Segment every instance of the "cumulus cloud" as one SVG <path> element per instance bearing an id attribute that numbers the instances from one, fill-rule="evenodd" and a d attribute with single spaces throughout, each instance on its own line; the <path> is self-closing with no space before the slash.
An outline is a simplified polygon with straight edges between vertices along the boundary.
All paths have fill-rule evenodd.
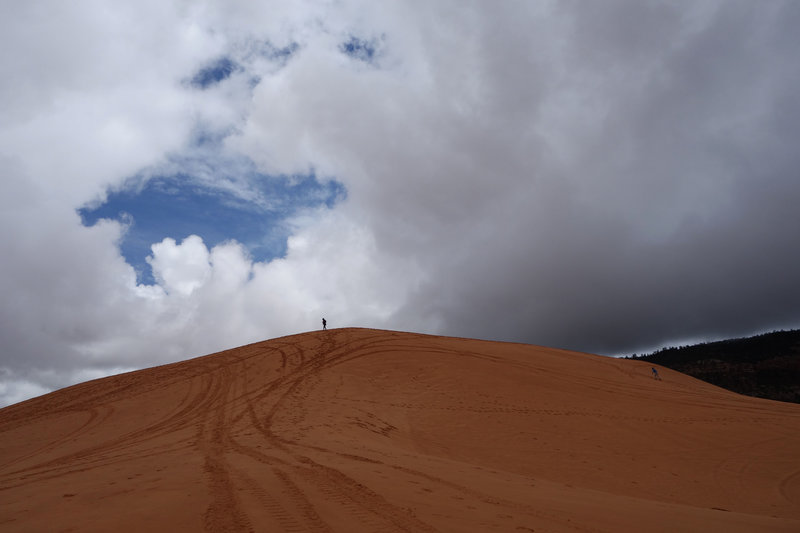
<path id="1" fill-rule="evenodd" d="M 0 265 L 2 352 L 0 402 L 7 402 L 105 372 L 164 362 L 316 327 L 324 315 L 332 326 L 361 325 L 530 342 L 605 353 L 630 352 L 688 339 L 706 339 L 799 325 L 800 254 L 792 244 L 799 221 L 798 150 L 800 67 L 795 59 L 800 6 L 778 0 L 756 5 L 745 1 L 488 4 L 453 3 L 385 4 L 363 3 L 141 2 L 134 8 L 104 3 L 65 7 L 59 2 L 14 5 L 2 16 L 0 163 L 1 244 L 7 257 Z M 111 220 L 84 228 L 75 209 L 104 202 L 107 192 L 163 168 L 196 176 L 198 186 L 238 191 L 243 199 L 256 188 L 248 180 L 307 173 L 338 180 L 348 192 L 345 201 L 292 214 L 285 256 L 266 262 L 254 261 L 245 245 L 231 240 L 212 246 L 190 232 L 150 244 L 154 285 L 142 284 L 119 250 L 127 227 Z M 192 83 L 198 74 L 223 63 L 231 68 L 207 83 Z M 221 140 L 207 154 L 198 134 Z M 259 170 L 243 178 L 231 164 Z"/>
<path id="2" fill-rule="evenodd" d="M 154 276 L 159 285 L 169 292 L 174 292 L 183 296 L 189 296 L 194 290 L 203 285 L 211 270 L 208 251 L 201 238 L 195 235 L 190 235 L 179 246 L 174 239 L 166 238 L 160 243 L 154 244 L 152 248 L 153 255 L 147 258 L 152 268 Z"/>

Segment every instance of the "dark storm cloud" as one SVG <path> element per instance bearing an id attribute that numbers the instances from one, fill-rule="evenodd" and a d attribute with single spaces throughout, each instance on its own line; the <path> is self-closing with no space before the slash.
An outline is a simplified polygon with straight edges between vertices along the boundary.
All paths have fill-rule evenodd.
<path id="1" fill-rule="evenodd" d="M 626 3 L 567 6 L 566 25 L 572 28 L 563 53 L 564 90 L 571 91 L 590 117 L 570 123 L 562 138 L 570 157 L 558 162 L 542 157 L 531 173 L 545 182 L 529 195 L 526 205 L 508 204 L 493 217 L 463 225 L 458 243 L 458 261 L 447 262 L 407 306 L 407 315 L 426 314 L 443 321 L 445 330 L 456 334 L 539 343 L 605 353 L 623 353 L 686 339 L 737 335 L 800 323 L 800 251 L 793 243 L 800 220 L 799 152 L 795 148 L 798 137 L 798 67 L 793 54 L 800 44 L 790 22 L 797 19 L 799 7 L 791 3 L 725 3 L 691 18 L 681 5 Z"/>

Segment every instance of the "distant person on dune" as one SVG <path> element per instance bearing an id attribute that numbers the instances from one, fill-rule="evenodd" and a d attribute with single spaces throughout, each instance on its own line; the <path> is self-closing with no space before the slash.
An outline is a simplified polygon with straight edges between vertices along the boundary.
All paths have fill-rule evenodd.
<path id="1" fill-rule="evenodd" d="M 661 379 L 659 375 L 658 371 L 655 367 L 651 367 L 653 376 L 654 379 L 659 380 Z"/>
<path id="2" fill-rule="evenodd" d="M 322 322 L 323 330 L 326 330 L 326 325 L 327 323 L 325 318 L 322 318 Z"/>

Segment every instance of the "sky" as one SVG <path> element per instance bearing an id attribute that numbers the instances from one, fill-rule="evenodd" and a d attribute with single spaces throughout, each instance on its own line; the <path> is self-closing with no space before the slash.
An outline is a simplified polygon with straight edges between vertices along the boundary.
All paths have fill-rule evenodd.
<path id="1" fill-rule="evenodd" d="M 89 379 L 192 357 L 278 336 L 328 327 L 362 326 L 537 344 L 610 355 L 640 353 L 660 347 L 800 327 L 800 149 L 800 32 L 800 2 L 771 0 L 436 2 L 169 0 L 63 2 L 37 0 L 0 5 L 0 246 L 0 406 Z"/>

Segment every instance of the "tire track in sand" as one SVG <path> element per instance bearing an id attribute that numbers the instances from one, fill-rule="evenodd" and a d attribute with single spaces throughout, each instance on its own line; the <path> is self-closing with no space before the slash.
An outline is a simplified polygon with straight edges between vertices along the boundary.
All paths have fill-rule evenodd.
<path id="1" fill-rule="evenodd" d="M 317 462 L 297 451 L 303 446 L 278 434 L 273 425 L 276 416 L 286 412 L 292 418 L 291 408 L 285 404 L 301 403 L 310 395 L 309 384 L 322 379 L 321 375 L 324 371 L 342 363 L 370 355 L 375 344 L 380 344 L 380 340 L 337 343 L 334 332 L 325 332 L 316 356 L 312 357 L 301 354 L 300 363 L 282 379 L 269 385 L 267 389 L 254 398 L 248 398 L 248 408 L 253 424 L 275 449 L 285 453 L 295 467 L 281 470 L 284 483 L 292 486 L 296 501 L 308 501 L 307 491 L 320 493 L 327 501 L 336 503 L 337 507 L 348 515 L 353 523 L 353 530 L 437 531 L 433 527 L 415 517 L 409 510 L 393 505 L 382 496 L 337 469 Z M 256 416 L 254 403 L 263 402 L 268 398 L 266 416 L 260 419 Z"/>
<path id="2" fill-rule="evenodd" d="M 265 375 L 268 379 L 262 389 L 252 390 L 256 381 L 247 370 L 231 365 L 216 369 L 213 390 L 207 391 L 211 407 L 207 416 L 197 429 L 197 442 L 203 453 L 206 482 L 212 500 L 204 517 L 207 530 L 246 531 L 257 517 L 289 531 L 328 531 L 332 529 L 311 502 L 321 497 L 336 504 L 337 515 L 344 513 L 354 530 L 435 531 L 431 526 L 419 520 L 407 509 L 394 506 L 381 495 L 336 469 L 313 460 L 302 453 L 304 447 L 281 434 L 274 425 L 277 418 L 292 419 L 291 410 L 306 398 L 325 370 L 347 361 L 370 355 L 372 344 L 380 344 L 380 337 L 352 342 L 339 338 L 336 332 L 326 332 L 316 347 L 270 345 L 261 356 L 280 357 L 278 371 Z M 255 477 L 231 466 L 229 453 L 258 462 L 252 470 L 262 473 Z M 249 507 L 251 516 L 245 515 L 243 502 L 259 502 L 258 507 Z M 264 466 L 269 466 L 271 475 L 264 474 Z M 264 440 L 254 439 L 252 429 Z"/>
<path id="3" fill-rule="evenodd" d="M 228 411 L 233 379 L 230 364 L 219 367 L 215 373 L 214 388 L 207 394 L 213 407 L 205 411 L 205 417 L 198 425 L 197 443 L 204 456 L 204 464 L 203 468 L 211 500 L 204 514 L 204 524 L 206 531 L 252 531 L 251 525 L 248 517 L 242 510 L 225 456 L 226 446 L 229 439 Z"/>
<path id="4" fill-rule="evenodd" d="M 205 391 L 214 390 L 214 369 L 194 377 L 190 383 L 189 388 L 181 401 L 162 418 L 138 429 L 121 434 L 111 439 L 99 442 L 17 470 L 5 472 L 0 479 L 8 481 L 15 476 L 18 482 L 12 485 L 5 484 L 0 490 L 16 487 L 28 483 L 40 481 L 115 463 L 129 457 L 125 450 L 136 449 L 134 455 L 140 457 L 144 455 L 139 445 L 187 426 L 216 400 Z M 39 453 L 56 452 L 66 439 L 57 439 L 47 444 Z M 107 420 L 114 411 L 114 407 L 108 406 L 109 414 L 102 419 Z M 195 381 L 200 378 L 200 385 L 195 388 Z M 92 427 L 100 423 L 95 422 Z"/>

